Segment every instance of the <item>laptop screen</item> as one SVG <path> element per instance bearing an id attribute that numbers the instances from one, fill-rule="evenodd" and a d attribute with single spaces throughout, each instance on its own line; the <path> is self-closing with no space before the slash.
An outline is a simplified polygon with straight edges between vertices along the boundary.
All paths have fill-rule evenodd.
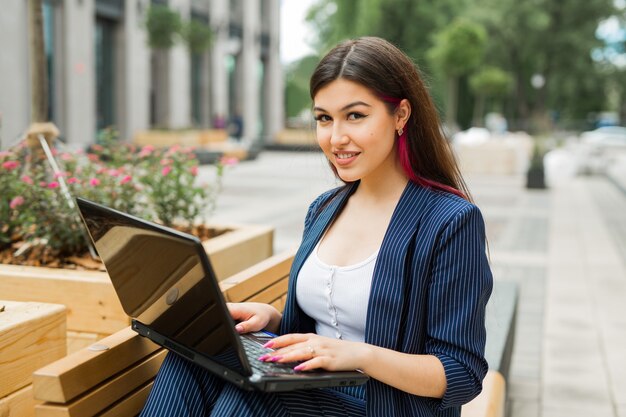
<path id="1" fill-rule="evenodd" d="M 246 374 L 237 353 L 235 337 L 232 327 L 232 321 L 223 308 L 213 271 L 204 255 L 205 263 L 200 255 L 203 248 L 197 239 L 78 198 L 77 200 L 81 213 L 98 253 L 106 268 L 123 308 L 128 316 L 136 319 L 154 331 L 197 353 L 207 356 L 241 373 Z"/>

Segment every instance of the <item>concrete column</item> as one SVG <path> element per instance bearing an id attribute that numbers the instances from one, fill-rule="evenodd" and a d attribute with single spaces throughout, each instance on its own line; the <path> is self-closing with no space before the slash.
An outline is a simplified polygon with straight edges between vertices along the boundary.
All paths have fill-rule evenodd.
<path id="1" fill-rule="evenodd" d="M 72 2 L 71 7 L 64 5 L 63 10 L 63 16 L 65 30 L 63 36 L 65 64 L 63 79 L 65 111 L 65 130 L 63 134 L 71 145 L 80 146 L 94 142 L 96 129 L 95 81 L 94 44 L 95 19 L 94 0 L 84 0 L 80 2 Z"/>
<path id="2" fill-rule="evenodd" d="M 211 92 L 212 96 L 211 111 L 211 118 L 213 121 L 216 116 L 220 116 L 226 120 L 228 119 L 228 110 L 229 106 L 228 91 L 228 76 L 227 69 L 225 64 L 228 53 L 229 31 L 229 0 L 212 0 L 210 6 L 210 24 L 214 31 L 214 35 L 211 53 Z"/>
<path id="3" fill-rule="evenodd" d="M 121 110 L 118 114 L 121 128 L 121 138 L 131 140 L 137 131 L 148 129 L 149 125 L 150 97 L 150 50 L 147 44 L 147 32 L 144 26 L 145 12 L 150 5 L 147 0 L 127 0 L 125 4 L 123 28 L 123 62 L 122 77 L 118 91 L 122 103 Z"/>
<path id="4" fill-rule="evenodd" d="M 0 149 L 4 150 L 15 143 L 21 133 L 27 128 L 30 121 L 30 77 L 28 61 L 27 2 L 22 0 L 9 0 L 3 2 L 0 20 L 0 70 Z"/>
<path id="5" fill-rule="evenodd" d="M 183 41 L 172 47 L 168 54 L 169 56 L 169 75 L 166 88 L 169 90 L 169 114 L 168 127 L 173 129 L 180 128 L 185 128 L 191 126 L 191 108 L 190 85 L 190 54 L 187 46 Z M 170 0 L 170 8 L 179 12 L 183 21 L 189 20 L 191 9 L 190 0 Z"/>
<path id="6" fill-rule="evenodd" d="M 284 128 L 284 81 L 282 67 L 280 60 L 280 0 L 267 0 L 269 25 L 267 29 L 270 37 L 269 42 L 269 54 L 266 61 L 264 76 L 264 109 L 265 113 L 264 120 L 264 134 L 267 142 L 273 142 L 275 135 Z"/>
<path id="7" fill-rule="evenodd" d="M 243 123 L 243 138 L 247 140 L 253 140 L 258 138 L 259 134 L 259 103 L 260 99 L 259 78 L 259 63 L 260 47 L 259 43 L 260 25 L 260 0 L 245 0 L 245 7 L 243 7 L 243 12 L 242 27 L 243 33 L 241 57 L 241 68 L 243 72 L 242 87 L 243 100 L 239 103 L 242 109 Z"/>
<path id="8" fill-rule="evenodd" d="M 201 107 L 202 111 L 200 123 L 202 128 L 210 128 L 212 124 L 211 81 L 211 54 L 207 51 L 202 54 L 202 67 L 204 70 L 201 79 Z"/>

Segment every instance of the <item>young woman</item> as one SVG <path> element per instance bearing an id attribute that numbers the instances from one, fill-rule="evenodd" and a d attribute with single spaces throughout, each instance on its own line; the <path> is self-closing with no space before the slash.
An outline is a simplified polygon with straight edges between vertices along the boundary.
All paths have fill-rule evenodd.
<path id="1" fill-rule="evenodd" d="M 459 416 L 461 405 L 478 395 L 488 366 L 484 358 L 485 338 L 485 307 L 492 289 L 492 278 L 485 252 L 484 222 L 478 208 L 469 201 L 468 193 L 443 134 L 436 110 L 417 70 L 407 56 L 391 44 L 379 38 L 367 37 L 340 43 L 321 60 L 311 79 L 310 88 L 319 144 L 337 175 L 346 185 L 322 194 L 311 204 L 306 217 L 302 243 L 292 266 L 286 307 L 282 315 L 270 305 L 248 303 L 228 305 L 240 333 L 267 329 L 281 335 L 267 344 L 276 351 L 258 360 L 301 363 L 296 370 L 361 370 L 372 378 L 365 386 L 272 394 L 242 391 L 172 353 L 166 357 L 142 416 L 302 416 L 360 416 Z"/>

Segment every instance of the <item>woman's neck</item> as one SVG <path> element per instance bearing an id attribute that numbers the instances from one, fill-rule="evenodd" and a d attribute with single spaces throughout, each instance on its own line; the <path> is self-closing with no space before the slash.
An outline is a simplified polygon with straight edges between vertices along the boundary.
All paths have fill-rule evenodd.
<path id="1" fill-rule="evenodd" d="M 363 201 L 368 201 L 374 203 L 388 201 L 397 202 L 406 187 L 408 179 L 399 165 L 374 175 L 370 175 L 362 179 L 357 190 L 354 195 Z"/>

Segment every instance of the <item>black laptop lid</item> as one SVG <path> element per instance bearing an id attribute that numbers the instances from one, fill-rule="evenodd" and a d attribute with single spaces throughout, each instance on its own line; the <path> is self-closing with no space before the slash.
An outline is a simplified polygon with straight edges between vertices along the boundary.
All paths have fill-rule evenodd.
<path id="1" fill-rule="evenodd" d="M 195 352 L 211 358 L 245 375 L 250 373 L 249 367 L 243 365 L 242 351 L 238 337 L 233 330 L 234 323 L 225 310 L 224 302 L 212 269 L 200 241 L 196 237 L 154 224 L 80 198 L 76 201 L 95 246 L 105 266 L 125 312 L 151 329 Z"/>

